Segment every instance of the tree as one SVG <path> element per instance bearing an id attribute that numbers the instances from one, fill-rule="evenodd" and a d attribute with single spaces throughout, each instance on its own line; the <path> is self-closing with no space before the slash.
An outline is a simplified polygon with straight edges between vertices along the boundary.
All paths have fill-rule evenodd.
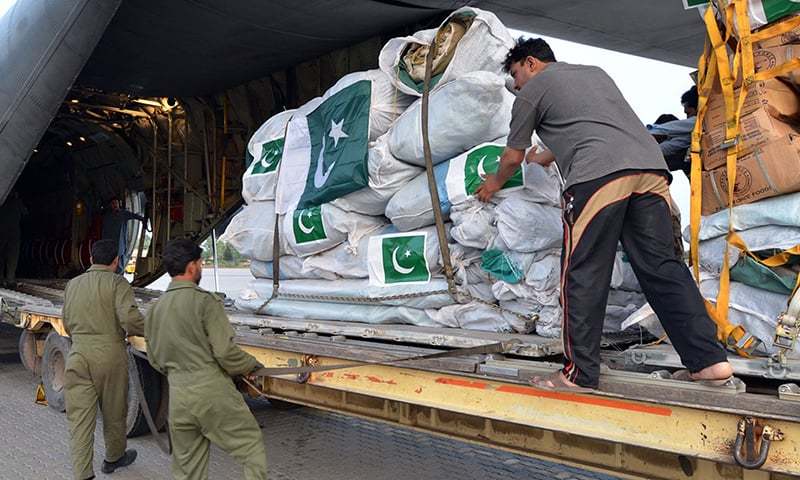
<path id="1" fill-rule="evenodd" d="M 230 264 L 234 263 L 236 259 L 232 248 L 226 243 L 219 242 L 221 243 L 222 253 L 221 257 L 223 262 Z M 219 252 L 219 247 L 218 250 Z"/>

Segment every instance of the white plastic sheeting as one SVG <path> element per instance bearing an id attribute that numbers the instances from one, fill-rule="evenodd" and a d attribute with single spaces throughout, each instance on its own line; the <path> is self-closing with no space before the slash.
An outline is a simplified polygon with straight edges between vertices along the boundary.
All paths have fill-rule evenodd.
<path id="1" fill-rule="evenodd" d="M 428 316 L 424 310 L 412 308 L 395 306 L 348 304 L 286 300 L 278 298 L 266 303 L 267 299 L 245 294 L 234 302 L 238 308 L 244 311 L 273 316 L 300 319 L 340 321 L 348 321 L 375 324 L 408 324 L 422 326 L 438 326 Z"/>
<path id="2" fill-rule="evenodd" d="M 479 302 L 447 306 L 437 310 L 425 310 L 430 319 L 436 326 L 496 332 L 521 333 L 530 333 L 534 327 L 534 322 L 500 310 Z"/>
<path id="3" fill-rule="evenodd" d="M 735 206 L 733 210 L 733 226 L 735 231 L 741 231 L 764 226 L 777 226 L 800 227 L 800 192 L 771 198 L 748 204 Z M 726 235 L 728 231 L 728 210 L 726 209 L 712 215 L 702 217 L 699 238 L 702 241 Z M 684 231 L 684 239 L 688 242 L 690 238 L 688 226 Z"/>
<path id="4" fill-rule="evenodd" d="M 273 246 L 275 215 L 275 203 L 271 201 L 254 202 L 243 207 L 241 211 L 234 216 L 219 240 L 228 243 L 242 255 L 248 258 L 265 261 L 271 261 L 273 257 Z M 286 243 L 282 239 L 280 249 L 281 253 L 286 253 Z"/>
<path id="5" fill-rule="evenodd" d="M 539 316 L 535 326 L 535 333 L 541 336 L 551 338 L 558 337 L 561 333 L 562 320 L 563 314 L 560 306 L 548 306 L 539 304 L 534 301 L 521 299 L 510 301 L 501 301 L 500 306 L 509 310 L 526 316 L 534 313 Z"/>
<path id="6" fill-rule="evenodd" d="M 440 279 L 432 279 L 430 283 L 422 285 L 396 284 L 390 287 L 380 288 L 371 286 L 366 279 L 339 279 L 334 281 L 306 279 L 300 280 L 287 280 L 280 282 L 279 293 L 297 295 L 314 295 L 348 297 L 359 297 L 372 299 L 376 304 L 388 306 L 399 306 L 422 309 L 433 308 L 438 308 L 455 303 L 448 294 L 426 294 L 434 291 L 447 289 L 446 280 Z M 250 282 L 248 296 L 252 296 L 252 291 L 260 298 L 269 298 L 273 289 L 272 280 L 256 279 Z M 420 294 L 420 296 L 400 299 L 384 299 L 391 296 L 408 294 Z M 340 301 L 331 301 L 327 303 L 348 303 L 344 299 Z M 318 301 L 312 299 L 306 301 Z"/>
<path id="7" fill-rule="evenodd" d="M 242 198 L 248 203 L 259 201 L 274 200 L 276 183 L 278 168 L 282 154 L 282 142 L 275 142 L 284 138 L 286 125 L 296 110 L 288 110 L 272 116 L 254 133 L 248 143 L 247 148 L 253 159 L 242 178 Z M 268 148 L 269 152 L 263 152 L 268 155 L 262 155 L 262 148 Z M 268 147 L 279 148 L 280 153 L 270 148 Z"/>
<path id="8" fill-rule="evenodd" d="M 738 233 L 751 251 L 758 251 L 775 249 L 784 250 L 800 244 L 800 227 L 772 226 L 768 225 L 753 228 Z M 728 245 L 725 237 L 721 236 L 700 243 L 700 266 L 702 270 L 716 276 L 721 274 L 724 252 L 727 244 L 729 252 L 730 267 L 734 265 L 738 260 L 741 253 L 738 248 Z"/>
<path id="9" fill-rule="evenodd" d="M 384 226 L 386 221 L 381 217 L 373 217 L 345 211 L 330 204 L 324 204 L 319 207 L 322 222 L 315 224 L 312 212 L 317 209 L 309 209 L 298 211 L 296 215 L 294 210 L 290 211 L 282 218 L 281 235 L 285 240 L 288 252 L 300 257 L 304 257 L 328 250 L 347 240 L 351 243 L 357 243 L 362 238 Z M 319 240 L 304 241 L 307 237 L 303 232 L 309 232 L 314 235 L 317 228 L 322 228 L 324 233 L 318 236 Z"/>
<path id="10" fill-rule="evenodd" d="M 434 89 L 438 89 L 448 82 L 461 77 L 466 73 L 478 71 L 488 71 L 500 74 L 503 63 L 508 52 L 516 43 L 507 29 L 493 13 L 472 7 L 464 7 L 453 12 L 442 24 L 443 27 L 452 17 L 466 14 L 474 17 L 471 24 L 459 42 L 451 59 Z M 411 36 L 390 39 L 380 52 L 379 59 L 380 68 L 390 77 L 392 82 L 399 90 L 408 94 L 420 96 L 422 91 L 406 84 L 398 77 L 400 60 L 411 43 L 430 45 L 438 29 L 430 29 L 417 32 Z"/>
<path id="11" fill-rule="evenodd" d="M 505 80 L 497 74 L 482 71 L 469 73 L 445 84 L 431 94 L 429 110 L 429 136 L 433 163 L 437 164 L 448 160 L 466 151 L 475 146 L 507 135 L 514 96 L 505 87 Z M 421 166 L 425 165 L 422 142 L 421 125 L 421 99 L 407 109 L 396 121 L 389 132 L 389 148 L 393 155 L 402 161 Z"/>
<path id="12" fill-rule="evenodd" d="M 515 196 L 512 196 L 500 202 L 496 210 L 498 232 L 504 243 L 512 250 L 520 252 L 534 252 L 561 247 L 563 233 L 560 209 L 531 202 Z"/>
<path id="13" fill-rule="evenodd" d="M 280 259 L 280 280 L 295 279 L 314 279 L 335 280 L 340 277 L 334 273 L 304 267 L 304 259 L 291 255 L 283 255 Z M 273 279 L 273 262 L 267 262 L 254 259 L 250 261 L 250 272 L 256 278 L 260 278 Z"/>
<path id="14" fill-rule="evenodd" d="M 356 72 L 345 75 L 323 94 L 322 100 L 329 98 L 350 85 L 363 80 L 369 80 L 371 85 L 370 113 L 369 111 L 370 125 L 369 141 L 374 141 L 388 131 L 397 117 L 402 114 L 415 98 L 402 92 L 395 88 L 389 76 L 379 69 L 367 70 L 369 71 Z"/>
<path id="15" fill-rule="evenodd" d="M 368 187 L 354 192 L 334 200 L 330 203 L 346 211 L 370 215 L 382 215 L 386 212 L 389 201 L 407 184 L 424 172 L 422 168 L 399 161 L 390 153 L 387 142 L 387 137 L 384 135 L 371 144 L 368 153 Z M 429 196 L 422 198 L 427 198 L 430 206 Z M 419 225 L 412 228 L 427 225 Z M 425 192 L 427 195 L 427 184 Z"/>
<path id="16" fill-rule="evenodd" d="M 368 248 L 369 238 L 378 235 L 397 233 L 397 229 L 392 224 L 377 229 L 361 237 L 357 242 L 347 241 L 331 249 L 305 258 L 303 264 L 303 272 L 312 272 L 316 275 L 333 274 L 346 278 L 369 278 L 368 266 L 369 256 Z M 441 273 L 441 264 L 438 240 L 434 226 L 419 230 L 426 234 L 426 257 L 432 276 Z M 451 227 L 448 223 L 447 228 Z"/>

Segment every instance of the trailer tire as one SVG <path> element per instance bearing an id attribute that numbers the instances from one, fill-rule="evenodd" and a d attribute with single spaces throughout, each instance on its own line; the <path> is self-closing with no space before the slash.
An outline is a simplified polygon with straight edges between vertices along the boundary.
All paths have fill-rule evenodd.
<path id="1" fill-rule="evenodd" d="M 133 355 L 129 350 L 128 355 L 128 372 L 129 376 L 128 399 L 128 411 L 126 420 L 127 436 L 134 437 L 149 433 L 149 428 L 142 409 L 142 401 L 137 387 L 133 382 L 140 381 L 146 401 L 151 413 L 155 417 L 162 398 L 161 384 L 161 375 L 151 367 L 148 361 Z"/>
<path id="2" fill-rule="evenodd" d="M 71 347 L 71 342 L 69 338 L 61 336 L 57 332 L 53 331 L 48 334 L 45 341 L 41 367 L 42 372 L 41 377 L 48 405 L 55 410 L 61 412 L 66 412 L 64 390 L 66 361 Z"/>
<path id="3" fill-rule="evenodd" d="M 26 369 L 36 377 L 41 377 L 41 372 L 42 358 L 36 355 L 36 340 L 37 334 L 25 329 L 23 329 L 20 334 L 18 349 L 21 362 Z"/>

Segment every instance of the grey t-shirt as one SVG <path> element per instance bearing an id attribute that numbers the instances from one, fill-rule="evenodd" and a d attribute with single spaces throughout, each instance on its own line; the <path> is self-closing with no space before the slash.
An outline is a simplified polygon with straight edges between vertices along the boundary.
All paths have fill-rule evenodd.
<path id="1" fill-rule="evenodd" d="M 546 69 L 528 81 L 518 93 L 513 108 L 507 147 L 523 150 L 531 145 L 531 137 L 534 131 L 554 154 L 565 181 L 565 189 L 575 184 L 597 179 L 612 173 L 629 169 L 668 170 L 658 145 L 631 108 L 611 78 L 599 67 L 556 62 L 548 65 Z"/>

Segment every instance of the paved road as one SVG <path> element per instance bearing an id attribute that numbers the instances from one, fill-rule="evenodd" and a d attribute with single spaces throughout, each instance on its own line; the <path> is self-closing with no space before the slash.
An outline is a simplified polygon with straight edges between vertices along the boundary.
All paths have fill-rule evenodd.
<path id="1" fill-rule="evenodd" d="M 610 477 L 491 449 L 387 425 L 304 408 L 287 411 L 274 410 L 267 402 L 252 402 L 251 407 L 263 429 L 271 480 L 428 480 L 501 480 L 520 479 L 543 480 L 614 480 Z M 36 381 L 18 362 L 14 346 L 16 340 L 7 329 L 0 328 L 0 459 L 0 480 L 58 480 L 71 478 L 67 445 L 68 429 L 65 415 L 33 403 Z M 119 470 L 111 478 L 119 479 L 169 479 L 169 460 L 148 436 L 130 440 L 129 446 L 139 451 L 139 460 L 129 468 Z M 241 479 L 243 474 L 231 458 L 214 448 L 210 468 L 210 479 Z M 98 426 L 95 459 L 99 478 L 106 478 L 98 471 L 103 452 L 100 430 Z"/>

